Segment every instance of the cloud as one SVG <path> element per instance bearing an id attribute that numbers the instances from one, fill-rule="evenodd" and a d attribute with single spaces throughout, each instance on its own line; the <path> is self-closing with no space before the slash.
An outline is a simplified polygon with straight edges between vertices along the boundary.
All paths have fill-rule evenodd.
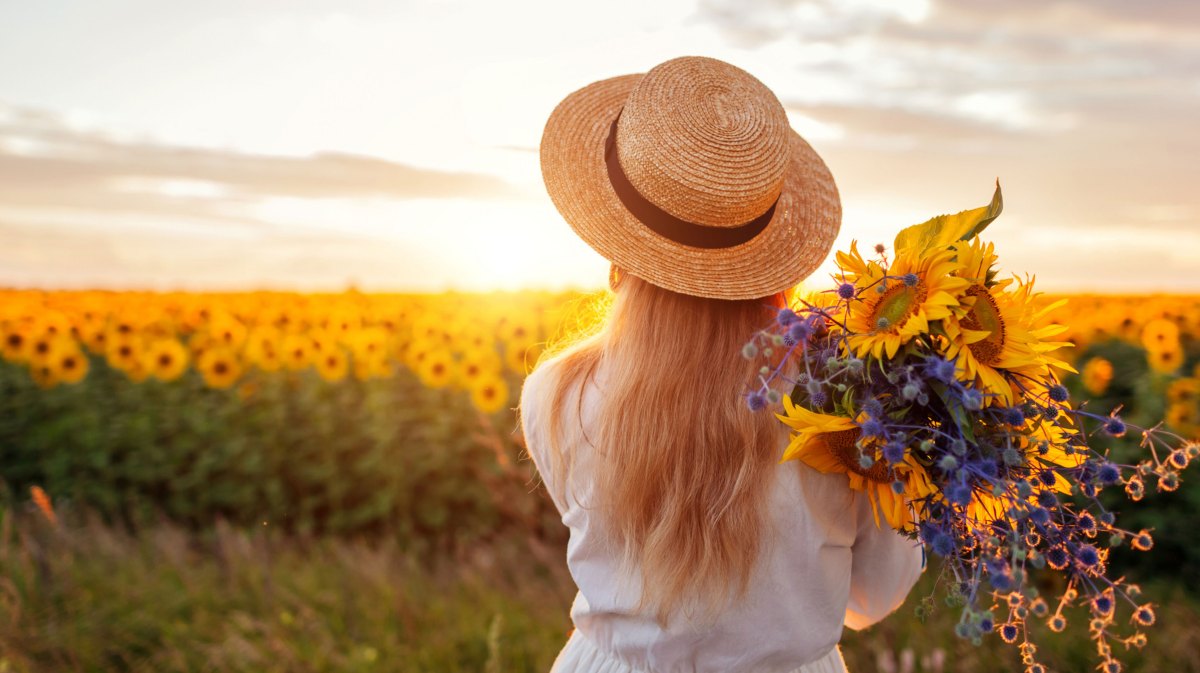
<path id="1" fill-rule="evenodd" d="M 155 181 L 209 183 L 220 188 L 209 201 L 253 199 L 268 196 L 289 196 L 311 198 L 381 197 L 394 199 L 435 198 L 528 199 L 529 193 L 495 176 L 481 173 L 442 171 L 401 164 L 373 157 L 329 151 L 304 157 L 273 156 L 212 149 L 191 148 L 112 138 L 101 131 L 74 130 L 58 116 L 42 110 L 8 108 L 0 118 L 0 202 L 31 204 L 40 200 L 46 205 L 72 204 L 82 207 L 91 202 L 104 209 L 120 206 L 140 210 L 143 205 L 151 210 L 170 209 L 173 198 L 113 189 L 127 179 L 137 179 L 150 186 Z M 188 209 L 197 208 L 196 198 L 185 204 Z"/>

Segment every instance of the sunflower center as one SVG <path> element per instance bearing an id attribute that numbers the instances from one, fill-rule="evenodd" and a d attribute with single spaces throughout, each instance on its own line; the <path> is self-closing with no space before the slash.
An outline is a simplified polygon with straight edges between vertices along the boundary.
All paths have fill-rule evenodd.
<path id="1" fill-rule="evenodd" d="M 973 306 L 962 323 L 964 328 L 975 331 L 987 331 L 989 336 L 968 346 L 972 353 L 981 363 L 991 366 L 997 365 L 1005 345 L 1006 329 L 998 304 L 987 289 L 979 285 L 972 285 L 967 291 L 967 295 L 976 298 Z"/>
<path id="2" fill-rule="evenodd" d="M 922 281 L 911 287 L 903 283 L 897 283 L 888 288 L 875 305 L 870 318 L 870 323 L 878 332 L 895 332 L 903 325 L 905 321 L 915 313 L 926 297 L 925 283 Z"/>
<path id="3" fill-rule="evenodd" d="M 879 459 L 869 468 L 863 469 L 859 463 L 859 452 L 856 443 L 862 432 L 857 428 L 826 433 L 822 435 L 828 450 L 845 468 L 869 480 L 881 483 L 888 484 L 892 481 L 890 466 L 885 460 Z"/>

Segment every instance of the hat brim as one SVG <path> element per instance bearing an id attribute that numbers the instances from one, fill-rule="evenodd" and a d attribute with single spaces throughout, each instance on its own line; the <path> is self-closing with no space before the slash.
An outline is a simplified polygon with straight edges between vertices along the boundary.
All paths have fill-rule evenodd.
<path id="1" fill-rule="evenodd" d="M 839 195 L 831 173 L 819 155 L 794 130 L 790 131 L 791 156 L 773 218 L 757 236 L 736 246 L 720 248 L 696 248 L 662 236 L 645 225 L 626 209 L 609 180 L 603 149 L 612 123 L 643 74 L 631 74 L 594 82 L 570 94 L 557 106 L 546 123 L 540 146 L 540 160 L 543 179 L 552 202 L 577 235 L 603 257 L 644 280 L 678 293 L 721 299 L 746 299 L 766 297 L 799 284 L 823 262 L 840 230 L 841 210 Z"/>

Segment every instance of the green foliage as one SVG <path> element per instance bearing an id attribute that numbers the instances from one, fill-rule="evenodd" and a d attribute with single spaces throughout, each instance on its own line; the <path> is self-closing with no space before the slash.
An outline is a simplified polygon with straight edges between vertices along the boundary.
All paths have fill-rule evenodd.
<path id="1" fill-rule="evenodd" d="M 0 598 L 0 670 L 15 673 L 89 671 L 267 673 L 468 672 L 545 673 L 567 638 L 569 605 L 575 589 L 564 568 L 562 543 L 544 545 L 532 536 L 515 536 L 429 562 L 388 539 L 371 543 L 334 537 L 302 539 L 272 528 L 238 529 L 222 523 L 204 531 L 190 531 L 166 522 L 145 527 L 135 536 L 62 509 L 62 526 L 52 527 L 34 510 L 0 514 L 0 576 L 5 578 Z M 851 671 L 891 670 L 988 672 L 1021 670 L 1017 650 L 992 633 L 978 647 L 952 634 L 960 612 L 926 600 L 939 569 L 931 564 L 902 607 L 880 623 L 864 631 L 845 631 L 840 647 Z M 1199 671 L 1194 652 L 1200 644 L 1200 606 L 1166 578 L 1144 587 L 1159 616 L 1146 649 L 1122 654 L 1129 671 Z M 1051 634 L 1035 619 L 1040 660 L 1059 672 L 1091 669 L 1094 644 L 1086 636 L 1086 608 L 1072 608 L 1066 614 L 1072 625 L 1064 634 Z M 906 669 L 899 663 L 909 656 L 915 665 Z M 925 624 L 914 616 L 923 607 Z"/>
<path id="2" fill-rule="evenodd" d="M 1147 478 L 1145 500 L 1132 503 L 1118 487 L 1101 494 L 1106 507 L 1117 513 L 1117 525 L 1135 531 L 1143 529 L 1151 530 L 1155 543 L 1152 553 L 1147 554 L 1124 547 L 1114 550 L 1111 561 L 1118 574 L 1126 573 L 1134 582 L 1164 575 L 1178 578 L 1181 586 L 1200 594 L 1200 539 L 1192 533 L 1200 529 L 1200 475 L 1193 467 L 1183 473 L 1180 488 L 1173 492 L 1159 492 L 1154 477 Z M 1082 363 L 1094 357 L 1106 358 L 1113 366 L 1113 379 L 1102 395 L 1092 395 L 1083 390 L 1076 376 L 1068 379 L 1075 400 L 1088 400 L 1086 409 L 1096 414 L 1106 414 L 1119 407 L 1122 419 L 1140 427 L 1153 427 L 1163 420 L 1166 410 L 1166 389 L 1173 377 L 1155 373 L 1148 365 L 1144 349 L 1119 340 L 1113 339 L 1091 345 L 1079 355 L 1078 361 Z M 1119 463 L 1134 464 L 1149 457 L 1149 449 L 1140 446 L 1142 439 L 1140 433 L 1132 431 L 1118 440 L 1098 431 L 1089 441 L 1098 451 L 1111 450 L 1110 458 Z M 1189 372 L 1197 358 L 1190 356 L 1184 370 Z"/>
<path id="3" fill-rule="evenodd" d="M 0 573 L 7 581 L 0 595 L 0 670 L 18 673 L 94 671 L 265 673 L 334 673 L 464 671 L 542 672 L 548 670 L 569 628 L 570 579 L 560 569 L 561 557 L 533 544 L 517 542 L 445 558 L 431 565 L 389 540 L 371 544 L 330 537 L 305 541 L 268 528 L 241 530 L 223 524 L 197 534 L 166 523 L 143 528 L 137 536 L 69 514 L 57 529 L 34 513 L 0 530 Z"/>
<path id="4" fill-rule="evenodd" d="M 519 461 L 521 449 L 507 427 L 486 426 L 463 393 L 426 387 L 407 370 L 391 378 L 327 383 L 311 371 L 251 375 L 240 389 L 207 388 L 195 371 L 170 384 L 151 379 L 138 384 L 95 358 L 90 376 L 81 384 L 40 390 L 21 367 L 0 362 L 0 464 L 8 491 L 23 499 L 32 485 L 44 487 L 54 500 L 84 506 L 135 529 L 162 516 L 200 530 L 221 519 L 247 526 L 269 526 L 300 534 L 389 535 L 408 547 L 429 553 L 503 535 L 515 527 L 522 531 L 558 523 L 552 507 L 528 494 L 534 482 L 531 464 Z M 515 417 L 508 411 L 501 416 L 510 424 Z"/>

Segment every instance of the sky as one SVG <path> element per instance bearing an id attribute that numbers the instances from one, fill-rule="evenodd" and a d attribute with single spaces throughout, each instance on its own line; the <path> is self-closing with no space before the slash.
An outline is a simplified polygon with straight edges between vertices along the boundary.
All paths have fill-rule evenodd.
<path id="1" fill-rule="evenodd" d="M 836 248 L 889 241 L 900 228 L 939 214 L 985 205 L 998 178 L 1005 194 L 1005 212 L 987 231 L 1007 272 L 1037 274 L 1039 287 L 1052 291 L 1200 292 L 1200 2 L 1127 0 L 607 0 L 603 3 L 437 0 L 364 1 L 246 0 L 170 3 L 159 0 L 0 0 L 0 287 L 156 289 L 447 290 L 592 288 L 606 283 L 608 263 L 573 234 L 554 209 L 542 185 L 537 150 L 545 119 L 565 95 L 595 80 L 642 71 L 681 54 L 712 56 L 739 66 L 763 81 L 783 103 L 792 125 L 826 159 L 840 190 L 845 215 Z M 831 259 L 812 279 L 828 278 Z"/>

